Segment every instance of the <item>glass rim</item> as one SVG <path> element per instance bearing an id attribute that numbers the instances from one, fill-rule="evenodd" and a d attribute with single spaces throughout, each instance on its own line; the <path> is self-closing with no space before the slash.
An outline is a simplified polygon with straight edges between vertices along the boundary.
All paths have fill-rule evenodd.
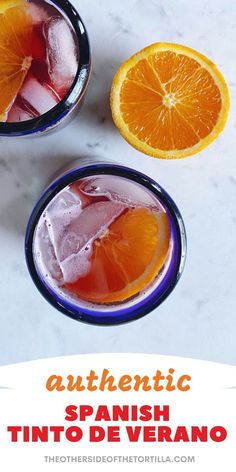
<path id="1" fill-rule="evenodd" d="M 79 14 L 73 5 L 67 0 L 48 0 L 60 9 L 69 20 L 74 30 L 78 41 L 80 54 L 79 53 L 78 69 L 74 81 L 65 97 L 54 107 L 45 113 L 36 118 L 27 121 L 8 123 L 0 122 L 0 137 L 16 137 L 32 135 L 52 129 L 62 121 L 75 107 L 78 101 L 83 98 L 87 88 L 91 72 L 91 53 L 88 35 L 84 24 Z"/>
<path id="2" fill-rule="evenodd" d="M 37 288 L 46 300 L 55 308 L 71 318 L 90 324 L 108 326 L 126 323 L 140 318 L 148 314 L 161 304 L 173 290 L 181 276 L 185 265 L 187 245 L 186 231 L 182 217 L 175 203 L 166 191 L 156 182 L 145 174 L 128 167 L 122 165 L 114 164 L 94 163 L 73 169 L 55 179 L 44 192 L 32 211 L 26 230 L 25 243 L 25 254 L 27 266 L 32 279 Z M 39 220 L 45 209 L 52 199 L 65 187 L 76 180 L 94 175 L 102 175 L 113 175 L 123 177 L 142 185 L 149 190 L 155 195 L 168 211 L 168 215 L 170 219 L 171 230 L 174 238 L 174 249 L 167 272 L 159 285 L 151 291 L 149 295 L 142 300 L 136 302 L 134 297 L 134 305 L 127 307 L 122 307 L 122 302 L 116 310 L 106 311 L 99 311 L 99 305 L 93 309 L 78 305 L 68 300 L 57 292 L 50 286 L 45 284 L 43 280 L 39 275 L 35 263 L 33 253 L 33 245 L 35 230 Z"/>

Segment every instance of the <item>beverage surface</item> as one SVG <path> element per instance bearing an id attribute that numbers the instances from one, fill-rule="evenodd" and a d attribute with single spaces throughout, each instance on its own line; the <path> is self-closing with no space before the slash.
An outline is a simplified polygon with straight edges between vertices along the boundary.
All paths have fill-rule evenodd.
<path id="1" fill-rule="evenodd" d="M 66 96 L 74 81 L 78 69 L 79 53 L 79 45 L 75 34 L 69 22 L 58 9 L 49 2 L 42 0 L 27 1 L 23 0 L 1 0 L 0 5 L 0 81 L 1 85 L 0 94 L 0 122 L 22 122 L 38 117 L 52 109 Z"/>
<path id="2" fill-rule="evenodd" d="M 171 249 L 171 239 L 168 215 L 156 196 L 142 185 L 122 177 L 105 175 L 96 175 L 78 180 L 65 188 L 54 197 L 40 218 L 35 231 L 33 248 L 35 264 L 40 277 L 60 293 L 73 298 L 97 304 L 112 304 L 124 302 L 131 299 L 142 292 L 154 282 L 162 273 L 169 261 Z"/>

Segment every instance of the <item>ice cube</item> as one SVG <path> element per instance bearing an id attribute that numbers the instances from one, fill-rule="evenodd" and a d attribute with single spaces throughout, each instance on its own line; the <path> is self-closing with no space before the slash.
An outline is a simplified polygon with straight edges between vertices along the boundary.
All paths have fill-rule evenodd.
<path id="1" fill-rule="evenodd" d="M 62 91 L 67 91 L 71 86 L 76 75 L 78 67 L 78 61 L 75 41 L 71 27 L 68 24 L 65 19 L 57 18 L 51 18 L 44 26 L 44 30 L 47 46 L 47 55 L 48 71 L 53 85 L 59 93 Z"/>
<path id="2" fill-rule="evenodd" d="M 103 175 L 101 176 L 84 178 L 80 183 L 80 192 L 86 197 L 90 196 L 90 200 L 103 196 L 109 198 L 109 200 L 122 203 L 129 207 L 135 207 L 139 206 L 144 207 L 163 210 L 154 195 L 143 187 L 135 182 L 116 176 Z"/>
<path id="3" fill-rule="evenodd" d="M 74 219 L 78 217 L 81 212 L 81 203 L 79 197 L 68 189 L 65 189 L 57 195 L 47 208 L 46 212 L 46 222 L 50 238 L 58 261 L 60 261 L 60 256 L 59 251 L 63 237 L 65 233 L 66 228 L 72 223 Z"/>
<path id="4" fill-rule="evenodd" d="M 35 240 L 42 239 L 38 246 L 38 250 L 41 255 L 40 257 L 51 276 L 65 283 L 70 283 L 85 275 L 89 270 L 93 244 L 93 241 L 104 233 L 113 221 L 123 212 L 126 207 L 122 204 L 117 202 L 105 201 L 97 202 L 90 205 L 83 209 L 79 195 L 71 190 L 69 186 L 56 196 L 49 205 L 40 220 Z"/>
<path id="5" fill-rule="evenodd" d="M 76 282 L 80 278 L 86 276 L 90 269 L 92 249 L 92 246 L 88 246 L 80 250 L 77 254 L 73 254 L 63 261 L 60 264 L 63 275 L 63 279 L 64 283 L 72 283 Z"/>
<path id="6" fill-rule="evenodd" d="M 76 194 L 79 195 L 81 202 L 82 208 L 84 208 L 93 203 L 101 201 L 109 201 L 109 199 L 107 196 L 103 195 L 94 195 L 93 193 L 92 198 L 90 195 L 86 195 L 85 192 L 81 191 L 80 186 L 82 185 L 83 187 L 83 180 L 81 180 L 76 181 L 70 185 L 70 189 Z"/>
<path id="7" fill-rule="evenodd" d="M 68 187 L 58 194 L 56 198 L 52 201 L 48 207 L 47 211 L 52 214 L 56 216 L 61 216 L 65 217 L 66 214 L 74 216 L 78 216 L 79 213 L 80 215 L 81 209 L 81 201 L 78 195 L 74 194 L 70 189 L 69 187 Z"/>
<path id="8" fill-rule="evenodd" d="M 44 22 L 48 19 L 48 15 L 45 9 L 42 7 L 34 3 L 29 3 L 28 8 L 29 8 L 29 12 L 32 18 L 33 24 L 33 25 L 37 25 Z"/>
<path id="9" fill-rule="evenodd" d="M 19 93 L 20 97 L 28 103 L 33 109 L 37 111 L 39 115 L 41 115 L 49 111 L 59 103 L 59 98 L 54 94 L 50 88 L 45 85 L 41 85 L 33 76 L 29 76 L 24 83 Z"/>
<path id="10" fill-rule="evenodd" d="M 34 115 L 27 111 L 26 111 L 18 105 L 16 104 L 14 104 L 10 110 L 8 114 L 7 122 L 11 122 L 13 123 L 27 121 L 35 117 L 34 116 Z"/>
<path id="11" fill-rule="evenodd" d="M 50 275 L 54 279 L 58 282 L 62 282 L 63 276 L 62 278 L 62 273 L 55 254 L 49 235 L 48 229 L 46 223 L 46 222 L 43 218 L 37 230 L 37 236 L 35 239 L 35 256 L 40 264 L 44 268 L 43 272 L 46 277 Z"/>
<path id="12" fill-rule="evenodd" d="M 124 206 L 120 204 L 111 202 L 97 202 L 85 208 L 76 219 L 75 218 L 67 228 L 66 234 L 62 238 L 58 252 L 59 260 L 62 261 L 72 253 L 77 253 L 90 241 L 106 230 L 114 219 L 118 217 L 124 209 Z"/>
<path id="13" fill-rule="evenodd" d="M 61 240 L 59 249 L 58 247 L 59 262 L 63 277 L 64 283 L 72 283 L 84 276 L 88 273 L 90 267 L 90 263 L 92 252 L 93 241 L 103 234 L 108 229 L 110 225 L 125 209 L 124 205 L 118 203 L 108 202 L 97 202 L 85 208 L 77 218 L 68 226 L 65 234 Z"/>

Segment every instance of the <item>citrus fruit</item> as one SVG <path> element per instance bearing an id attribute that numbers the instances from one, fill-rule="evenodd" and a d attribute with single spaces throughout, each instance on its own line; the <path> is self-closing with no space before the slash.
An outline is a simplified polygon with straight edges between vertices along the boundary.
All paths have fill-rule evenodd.
<path id="1" fill-rule="evenodd" d="M 25 0 L 1 0 L 0 5 L 0 14 L 4 12 L 8 9 L 25 3 Z"/>
<path id="2" fill-rule="evenodd" d="M 115 220 L 105 232 L 105 233 L 94 241 L 90 270 L 86 276 L 80 278 L 74 283 L 65 285 L 65 287 L 81 298 L 92 302 L 103 303 L 121 302 L 130 298 L 142 291 L 152 282 L 163 267 L 168 255 L 170 240 L 170 231 L 168 218 L 165 212 L 154 212 L 144 208 L 128 209 Z"/>
<path id="3" fill-rule="evenodd" d="M 224 128 L 227 118 L 229 107 L 229 94 L 227 85 L 222 75 L 214 64 L 206 57 L 194 50 L 177 44 L 165 43 L 156 43 L 145 48 L 123 63 L 114 77 L 111 92 L 111 106 L 114 122 L 123 136 L 132 146 L 145 153 L 155 157 L 172 159 L 185 157 L 199 152 L 214 140 Z"/>
<path id="4" fill-rule="evenodd" d="M 28 11 L 27 2 L 21 2 L 20 6 L 10 7 L 6 9 L 0 15 L 0 115 L 3 121 L 7 117 L 7 113 L 14 101 L 22 85 L 30 67 L 32 59 L 31 49 L 32 20 Z M 4 2 L 5 6 L 9 2 Z"/>

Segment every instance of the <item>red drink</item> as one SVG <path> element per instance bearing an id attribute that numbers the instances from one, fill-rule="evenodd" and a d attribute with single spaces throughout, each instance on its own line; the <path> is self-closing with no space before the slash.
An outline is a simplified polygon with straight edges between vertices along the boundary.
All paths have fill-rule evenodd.
<path id="1" fill-rule="evenodd" d="M 160 201 L 150 192 L 140 185 L 127 179 L 116 176 L 97 175 L 79 180 L 68 186 L 57 195 L 48 206 L 39 221 L 34 238 L 34 252 L 35 262 L 40 272 L 58 291 L 63 291 L 65 296 L 83 300 L 94 303 L 122 303 L 141 293 L 149 287 L 157 277 L 161 278 L 169 263 L 172 251 L 169 222 L 168 217 Z"/>
<path id="2" fill-rule="evenodd" d="M 46 190 L 35 207 L 30 218 L 26 234 L 25 246 L 27 263 L 31 275 L 39 290 L 50 303 L 68 316 L 91 323 L 110 324 L 131 320 L 144 315 L 160 304 L 173 289 L 183 270 L 186 250 L 185 232 L 183 222 L 178 210 L 167 193 L 148 177 L 132 169 L 112 163 L 94 162 L 88 159 L 79 161 L 64 169 Z"/>

